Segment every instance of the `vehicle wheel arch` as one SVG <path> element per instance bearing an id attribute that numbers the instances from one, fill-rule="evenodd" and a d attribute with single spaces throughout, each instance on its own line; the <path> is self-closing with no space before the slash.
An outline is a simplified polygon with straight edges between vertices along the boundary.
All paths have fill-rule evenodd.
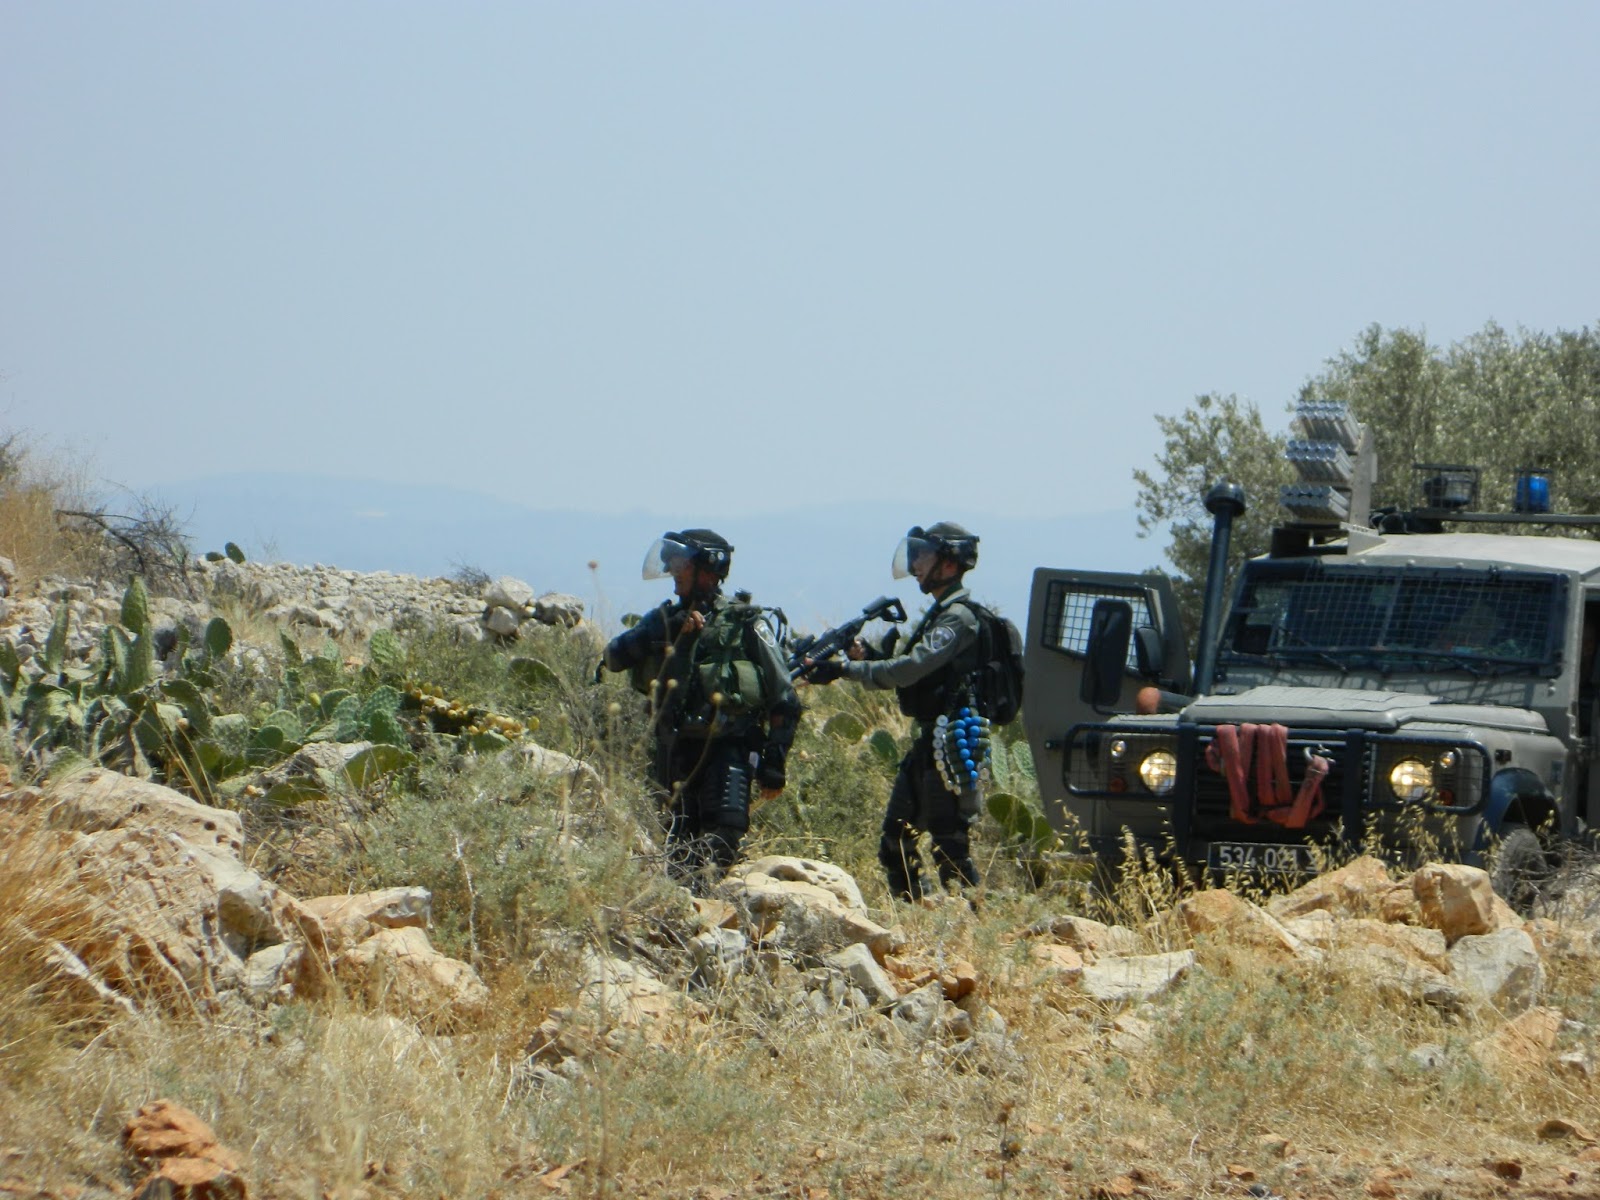
<path id="1" fill-rule="evenodd" d="M 1554 830 L 1560 832 L 1560 803 L 1539 776 L 1526 768 L 1509 767 L 1498 772 L 1491 780 L 1487 802 L 1482 813 L 1474 849 L 1480 851 L 1486 849 L 1490 838 L 1499 836 L 1505 827 L 1520 825 L 1536 831 Z"/>

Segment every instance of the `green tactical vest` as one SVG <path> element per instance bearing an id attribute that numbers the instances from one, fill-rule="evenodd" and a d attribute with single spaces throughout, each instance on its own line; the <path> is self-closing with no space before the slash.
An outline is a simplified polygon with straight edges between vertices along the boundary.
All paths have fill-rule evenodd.
<path id="1" fill-rule="evenodd" d="M 693 674 L 688 711 L 692 716 L 698 708 L 707 718 L 715 711 L 730 718 L 765 711 L 769 700 L 760 670 L 753 659 L 750 639 L 760 636 L 754 625 L 760 619 L 761 609 L 755 605 L 732 603 L 713 613 L 691 649 L 690 662 Z"/>
<path id="2" fill-rule="evenodd" d="M 655 649 L 629 671 L 630 682 L 636 691 L 668 705 L 667 726 L 724 730 L 730 722 L 748 715 L 764 713 L 770 701 L 761 672 L 753 658 L 749 639 L 760 636 L 756 626 L 762 611 L 758 605 L 729 603 L 707 615 L 707 623 L 684 656 L 676 653 L 667 658 L 664 647 Z M 667 680 L 676 680 L 676 687 L 667 688 Z M 713 696 L 720 696 L 720 703 L 712 704 Z"/>

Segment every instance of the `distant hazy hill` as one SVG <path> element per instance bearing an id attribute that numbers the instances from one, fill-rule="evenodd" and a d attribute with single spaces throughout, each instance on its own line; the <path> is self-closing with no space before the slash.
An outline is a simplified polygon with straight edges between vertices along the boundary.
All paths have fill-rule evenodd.
<path id="1" fill-rule="evenodd" d="M 782 605 L 799 628 L 816 629 L 844 618 L 881 593 L 899 593 L 914 613 L 920 600 L 914 586 L 898 586 L 889 569 L 893 548 L 909 525 L 950 518 L 981 534 L 981 563 L 969 578 L 975 592 L 1022 622 L 1032 570 L 1038 565 L 1077 566 L 1101 570 L 1140 570 L 1160 563 L 1161 544 L 1137 538 L 1133 509 L 1048 518 L 1002 518 L 973 510 L 830 506 L 752 517 L 712 518 L 689 512 L 670 515 L 537 510 L 446 486 L 381 483 L 283 473 L 221 476 L 162 486 L 158 494 L 184 517 L 198 550 L 217 549 L 231 539 L 256 558 L 445 576 L 464 566 L 523 578 L 537 589 L 575 593 L 603 623 L 658 601 L 671 590 L 665 583 L 641 581 L 639 566 L 649 544 L 666 529 L 709 524 L 737 547 L 731 584 L 750 589 L 762 603 Z"/>

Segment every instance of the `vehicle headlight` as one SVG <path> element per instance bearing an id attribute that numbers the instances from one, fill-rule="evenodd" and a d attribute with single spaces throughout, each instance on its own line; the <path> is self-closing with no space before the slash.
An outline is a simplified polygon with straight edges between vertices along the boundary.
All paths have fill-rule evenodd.
<path id="1" fill-rule="evenodd" d="M 1176 782 L 1177 762 L 1175 755 L 1167 750 L 1157 750 L 1146 756 L 1140 763 L 1139 774 L 1144 785 L 1151 792 L 1158 795 L 1164 795 L 1172 790 Z"/>
<path id="2" fill-rule="evenodd" d="M 1434 776 L 1432 768 L 1419 760 L 1407 758 L 1398 762 L 1390 769 L 1389 784 L 1396 796 L 1403 801 L 1414 802 L 1427 798 L 1434 790 Z"/>

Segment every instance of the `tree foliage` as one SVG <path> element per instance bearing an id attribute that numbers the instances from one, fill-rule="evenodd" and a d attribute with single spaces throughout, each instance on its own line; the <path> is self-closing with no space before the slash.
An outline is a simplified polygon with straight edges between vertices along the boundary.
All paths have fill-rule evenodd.
<path id="1" fill-rule="evenodd" d="M 1236 396 L 1212 394 L 1198 396 L 1190 408 L 1178 415 L 1156 417 L 1166 442 L 1153 471 L 1135 470 L 1134 477 L 1139 486 L 1138 519 L 1142 537 L 1168 527 L 1172 539 L 1166 552 L 1191 639 L 1197 629 L 1209 554 L 1212 519 L 1202 500 L 1212 484 L 1224 481 L 1240 483 L 1246 490 L 1247 511 L 1233 523 L 1232 565 L 1266 551 L 1275 514 L 1261 499 L 1292 478 L 1293 472 L 1283 456 L 1283 436 L 1268 429 L 1255 405 Z"/>
<path id="2" fill-rule="evenodd" d="M 1432 345 L 1423 332 L 1370 326 L 1303 386 L 1296 400 L 1342 401 L 1374 432 L 1378 464 L 1374 505 L 1412 507 L 1418 503 L 1416 463 L 1441 462 L 1480 466 L 1483 476 L 1478 508 L 1508 510 L 1516 470 L 1533 466 L 1552 472 L 1554 505 L 1562 511 L 1600 513 L 1600 327 L 1553 333 L 1519 331 L 1514 335 L 1493 323 L 1448 348 Z M 1277 489 L 1294 475 L 1282 452 L 1293 406 L 1286 406 L 1281 422 L 1270 430 L 1254 402 L 1208 393 L 1178 415 L 1156 418 L 1166 441 L 1153 469 L 1134 471 L 1141 534 L 1168 529 L 1172 538 L 1166 550 L 1191 633 L 1197 626 L 1209 548 L 1210 520 L 1201 498 L 1212 484 L 1225 479 L 1244 486 L 1250 510 L 1236 524 L 1230 567 L 1267 549 L 1272 525 L 1278 520 Z"/>

